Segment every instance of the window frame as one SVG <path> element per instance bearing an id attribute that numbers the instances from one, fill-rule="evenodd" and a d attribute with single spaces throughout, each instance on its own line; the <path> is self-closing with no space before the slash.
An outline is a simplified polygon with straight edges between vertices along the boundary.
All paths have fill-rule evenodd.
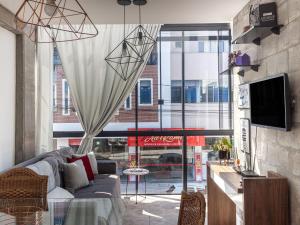
<path id="1" fill-rule="evenodd" d="M 183 129 L 177 130 L 164 130 L 161 124 L 161 130 L 149 130 L 151 131 L 135 130 L 103 131 L 98 134 L 97 137 L 102 137 L 106 138 L 111 137 L 126 137 L 133 136 L 131 137 L 144 136 L 182 136 L 184 144 L 182 145 L 183 149 L 183 182 L 184 190 L 187 190 L 188 179 L 187 176 L 187 165 L 188 161 L 187 148 L 187 140 L 188 136 L 228 136 L 232 137 L 233 133 L 232 124 L 232 114 L 233 110 L 231 105 L 233 105 L 231 91 L 232 93 L 231 76 L 231 72 L 229 71 L 230 78 L 228 86 L 229 88 L 229 104 L 228 102 L 229 110 L 229 121 L 230 127 L 225 129 L 209 130 L 211 129 L 199 130 L 191 130 L 185 129 L 185 113 L 184 108 L 186 104 L 182 103 L 182 109 L 183 109 L 181 117 L 183 122 Z M 203 30 L 214 30 L 212 31 L 218 30 L 218 32 L 224 30 L 228 30 L 229 34 L 228 35 L 229 47 L 231 40 L 231 35 L 230 24 L 170 24 L 166 24 L 161 27 L 160 33 L 162 31 L 178 31 L 182 32 L 186 31 Z M 66 132 L 58 132 L 53 132 L 54 138 L 69 137 L 77 137 L 79 138 L 83 137 L 84 133 L 83 131 Z M 136 100 L 133 108 L 135 111 L 135 127 L 139 128 L 140 124 L 138 119 L 139 111 L 139 96 L 133 96 Z M 139 82 L 135 86 L 136 93 L 140 93 Z M 160 99 L 162 93 L 158 87 L 158 99 Z M 161 37 L 158 39 L 160 44 L 165 39 Z M 161 57 L 159 57 L 158 62 L 158 68 L 161 64 Z M 136 160 L 138 156 L 138 147 L 136 147 Z M 153 82 L 151 92 L 154 96 Z M 154 101 L 153 96 L 150 100 Z M 159 85 L 162 83 L 158 80 Z M 160 112 L 162 112 L 161 107 L 160 105 Z M 220 106 L 219 111 L 220 113 Z M 136 184 L 137 186 L 137 179 Z M 183 82 L 184 85 L 184 79 Z"/>
<path id="2" fill-rule="evenodd" d="M 67 99 L 68 97 L 68 102 L 69 106 L 67 110 L 67 113 L 65 113 L 66 109 L 65 102 L 66 95 L 65 97 L 65 87 L 67 83 L 67 81 L 64 77 L 62 80 L 62 115 L 65 116 L 69 116 L 70 114 L 70 91 L 69 84 L 68 87 L 68 94 Z"/>
<path id="3" fill-rule="evenodd" d="M 153 106 L 153 78 L 140 78 L 138 81 L 138 105 L 141 106 Z M 141 95 L 140 93 L 141 89 L 140 91 L 141 84 L 140 86 L 141 82 L 142 81 L 150 81 L 151 97 L 151 103 L 145 103 L 147 104 L 141 103 Z"/>

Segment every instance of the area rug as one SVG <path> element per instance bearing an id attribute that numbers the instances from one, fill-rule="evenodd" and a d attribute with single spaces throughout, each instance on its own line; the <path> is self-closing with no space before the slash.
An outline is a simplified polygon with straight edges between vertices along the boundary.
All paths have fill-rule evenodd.
<path id="1" fill-rule="evenodd" d="M 145 198 L 139 196 L 137 205 L 135 202 L 135 196 L 131 196 L 129 199 L 123 196 L 124 201 L 126 205 L 126 213 L 123 220 L 123 225 L 177 225 L 178 216 L 180 203 L 180 195 L 150 195 Z"/>

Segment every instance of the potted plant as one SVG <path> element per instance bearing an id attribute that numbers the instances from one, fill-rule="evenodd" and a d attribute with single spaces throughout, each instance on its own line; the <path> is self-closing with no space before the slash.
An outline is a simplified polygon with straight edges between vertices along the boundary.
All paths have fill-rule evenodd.
<path id="1" fill-rule="evenodd" d="M 225 138 L 225 137 L 219 140 L 213 145 L 213 149 L 214 151 L 218 151 L 220 163 L 221 163 L 221 160 L 229 160 L 230 158 L 230 152 L 232 149 L 232 144 L 229 138 Z"/>

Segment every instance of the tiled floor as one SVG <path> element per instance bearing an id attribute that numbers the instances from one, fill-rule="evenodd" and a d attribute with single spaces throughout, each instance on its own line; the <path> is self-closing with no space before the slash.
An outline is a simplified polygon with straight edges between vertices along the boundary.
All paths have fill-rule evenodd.
<path id="1" fill-rule="evenodd" d="M 125 197 L 127 196 L 123 196 L 126 206 L 126 213 L 124 218 L 123 225 L 177 225 L 178 216 L 180 204 L 180 195 L 148 195 L 145 199 L 141 197 L 138 197 L 138 202 L 139 203 L 135 204 L 135 196 L 131 196 L 129 200 Z"/>

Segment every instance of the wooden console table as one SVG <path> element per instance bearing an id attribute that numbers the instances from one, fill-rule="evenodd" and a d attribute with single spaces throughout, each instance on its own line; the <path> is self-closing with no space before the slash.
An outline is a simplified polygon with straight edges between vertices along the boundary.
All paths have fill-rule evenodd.
<path id="1" fill-rule="evenodd" d="M 232 167 L 220 165 L 215 163 L 208 163 L 207 168 L 208 198 L 208 225 L 288 225 L 289 218 L 288 201 L 288 184 L 287 179 L 273 172 L 269 172 L 267 177 L 247 177 L 242 178 Z"/>

